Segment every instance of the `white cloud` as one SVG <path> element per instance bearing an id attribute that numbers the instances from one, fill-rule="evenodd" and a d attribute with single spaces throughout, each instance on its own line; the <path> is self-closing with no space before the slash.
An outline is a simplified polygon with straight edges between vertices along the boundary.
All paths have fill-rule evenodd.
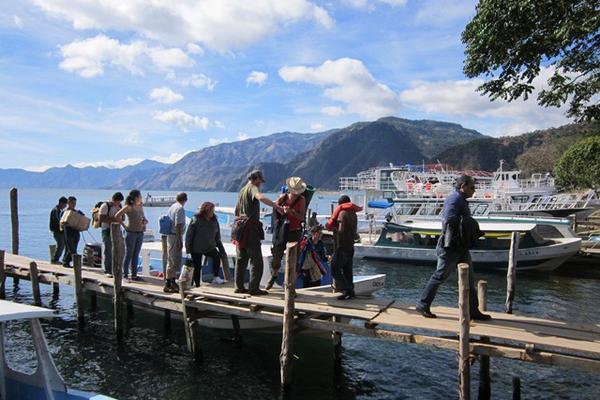
<path id="1" fill-rule="evenodd" d="M 173 91 L 167 87 L 159 87 L 161 88 L 156 88 L 152 90 L 149 96 L 150 99 L 156 102 L 164 104 L 171 104 L 183 100 L 183 96 Z"/>
<path id="2" fill-rule="evenodd" d="M 178 79 L 174 73 L 170 73 L 167 77 L 168 80 L 171 80 L 180 85 L 186 87 L 190 86 L 202 89 L 203 88 L 209 91 L 213 91 L 217 83 L 218 82 L 201 73 L 199 74 L 193 74 L 190 76 Z"/>
<path id="3" fill-rule="evenodd" d="M 238 134 L 236 138 L 239 141 L 243 141 L 248 139 L 251 137 L 246 133 L 242 132 L 238 132 Z"/>
<path id="4" fill-rule="evenodd" d="M 115 160 L 105 160 L 90 162 L 82 162 L 71 164 L 77 168 L 92 167 L 104 167 L 114 169 L 138 164 L 144 160 L 144 158 L 138 157 L 123 159 Z M 154 156 L 147 159 L 169 164 L 172 164 L 178 161 L 190 152 L 175 153 L 165 156 Z M 32 167 L 38 171 L 42 171 L 52 167 Z"/>
<path id="5" fill-rule="evenodd" d="M 222 121 L 216 120 L 214 122 L 214 126 L 220 129 L 225 129 L 225 125 Z"/>
<path id="6" fill-rule="evenodd" d="M 143 65 L 150 61 L 157 69 L 166 70 L 172 67 L 189 67 L 195 63 L 182 51 L 176 48 L 166 49 L 160 46 L 156 47 L 150 47 L 143 41 L 134 41 L 129 44 L 122 44 L 117 40 L 101 34 L 94 37 L 82 40 L 77 40 L 60 47 L 63 60 L 60 64 L 60 68 L 69 72 L 79 73 L 82 77 L 89 78 L 102 75 L 106 66 L 112 66 L 124 68 L 135 75 L 142 75 L 144 71 Z"/>
<path id="7" fill-rule="evenodd" d="M 353 113 L 368 118 L 375 118 L 395 114 L 400 108 L 400 103 L 397 95 L 390 88 L 376 80 L 360 60 L 348 58 L 342 58 L 334 61 L 328 60 L 320 66 L 315 68 L 302 66 L 284 67 L 279 70 L 279 74 L 285 82 L 302 82 L 326 87 L 323 93 L 325 97 L 347 104 L 345 109 L 340 109 L 344 113 Z M 327 107 L 326 110 L 333 111 L 333 107 Z"/>
<path id="8" fill-rule="evenodd" d="M 130 32 L 171 45 L 184 46 L 190 43 L 197 43 L 220 52 L 243 48 L 258 42 L 281 27 L 303 20 L 311 20 L 327 28 L 331 27 L 334 23 L 327 11 L 307 0 L 262 0 L 250 2 L 246 0 L 180 0 L 175 2 L 171 0 L 94 0 L 83 1 L 61 0 L 35 0 L 33 1 L 47 13 L 70 21 L 75 29 Z"/>
<path id="9" fill-rule="evenodd" d="M 182 131 L 187 132 L 191 128 L 201 128 L 205 130 L 209 127 L 209 122 L 208 118 L 204 117 L 193 116 L 184 112 L 184 111 L 177 109 L 173 109 L 168 111 L 159 111 L 154 115 L 154 119 L 158 120 L 164 123 L 173 124 L 179 127 Z"/>
<path id="10" fill-rule="evenodd" d="M 198 55 L 202 55 L 204 54 L 204 50 L 198 45 L 194 43 L 190 43 L 186 46 L 187 48 L 188 53 Z"/>
<path id="11" fill-rule="evenodd" d="M 543 68 L 538 76 L 533 82 L 535 89 L 527 101 L 520 99 L 510 102 L 500 99 L 493 101 L 475 90 L 485 81 L 481 79 L 437 81 L 414 81 L 410 83 L 410 88 L 401 92 L 400 97 L 404 105 L 427 113 L 444 115 L 452 117 L 497 118 L 509 121 L 507 125 L 501 127 L 503 133 L 512 134 L 521 133 L 550 126 L 557 126 L 570 122 L 564 115 L 565 107 L 560 109 L 552 108 L 544 108 L 537 105 L 536 97 L 540 90 L 547 87 L 547 80 L 554 71 L 550 68 Z"/>
<path id="12" fill-rule="evenodd" d="M 314 123 L 310 125 L 310 129 L 313 130 L 321 130 L 325 128 L 325 126 L 323 124 L 319 123 Z"/>
<path id="13" fill-rule="evenodd" d="M 246 85 L 248 86 L 251 84 L 256 84 L 257 86 L 261 86 L 265 84 L 268 78 L 268 74 L 264 72 L 252 70 L 248 75 L 246 79 Z"/>
<path id="14" fill-rule="evenodd" d="M 372 8 L 375 1 L 359 0 L 343 0 L 344 3 L 352 7 L 360 9 L 365 8 Z M 405 6 L 408 0 L 378 0 L 375 2 L 384 3 L 393 6 Z"/>
<path id="15" fill-rule="evenodd" d="M 423 6 L 417 11 L 415 19 L 417 23 L 424 25 L 433 25 L 438 26 L 462 20 L 466 23 L 467 18 L 475 14 L 476 0 L 428 0 L 419 3 Z"/>
<path id="16" fill-rule="evenodd" d="M 320 109 L 321 113 L 325 115 L 334 117 L 343 115 L 345 113 L 343 109 L 341 107 L 331 106 L 327 106 L 329 107 L 324 107 Z"/>
<path id="17" fill-rule="evenodd" d="M 22 20 L 19 16 L 15 15 L 14 14 L 13 19 L 14 23 L 16 27 L 22 30 L 24 26 Z"/>

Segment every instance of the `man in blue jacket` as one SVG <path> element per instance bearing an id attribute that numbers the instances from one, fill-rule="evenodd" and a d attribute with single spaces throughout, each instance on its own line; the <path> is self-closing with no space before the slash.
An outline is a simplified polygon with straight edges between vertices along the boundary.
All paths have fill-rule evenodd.
<path id="1" fill-rule="evenodd" d="M 436 271 L 432 275 L 422 293 L 421 298 L 415 309 L 426 318 L 436 318 L 436 314 L 431 313 L 430 308 L 439 287 L 457 267 L 458 263 L 469 263 L 470 318 L 474 320 L 487 320 L 491 318 L 489 315 L 481 313 L 478 308 L 478 299 L 471 258 L 469 251 L 461 242 L 459 236 L 461 217 L 470 217 L 471 213 L 466 199 L 472 197 L 475 191 L 475 183 L 473 178 L 467 175 L 463 175 L 457 179 L 455 191 L 445 199 L 442 222 L 442 233 L 438 241 L 436 250 L 438 258 Z"/>

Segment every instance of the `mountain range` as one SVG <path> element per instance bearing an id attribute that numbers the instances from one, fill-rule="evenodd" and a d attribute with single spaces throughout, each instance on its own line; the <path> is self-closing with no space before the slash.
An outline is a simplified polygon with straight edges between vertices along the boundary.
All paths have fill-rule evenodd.
<path id="1" fill-rule="evenodd" d="M 502 158 L 508 168 L 521 168 L 525 173 L 549 171 L 565 149 L 580 138 L 590 134 L 600 134 L 599 124 L 575 124 L 514 136 L 492 138 L 453 123 L 425 120 L 410 120 L 393 117 L 388 117 L 369 122 L 358 122 L 344 128 L 312 134 L 285 132 L 213 146 L 189 153 L 173 165 L 147 160 L 135 165 L 117 169 L 102 167 L 77 168 L 70 165 L 49 169 L 43 172 L 32 172 L 19 169 L 0 169 L 0 186 L 70 188 L 137 188 L 157 190 L 210 190 L 237 191 L 245 182 L 247 173 L 254 169 L 262 169 L 267 181 L 264 191 L 278 190 L 287 176 L 302 176 L 307 183 L 322 189 L 337 189 L 340 176 L 352 176 L 365 169 L 390 163 L 399 164 L 441 161 L 459 169 L 495 170 Z"/>

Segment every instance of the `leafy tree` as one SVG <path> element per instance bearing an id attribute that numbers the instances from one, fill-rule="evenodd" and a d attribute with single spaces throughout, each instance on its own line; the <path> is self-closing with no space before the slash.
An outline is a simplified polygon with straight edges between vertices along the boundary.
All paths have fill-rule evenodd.
<path id="1" fill-rule="evenodd" d="M 511 101 L 521 97 L 527 100 L 534 88 L 532 82 L 540 73 L 542 67 L 548 67 L 552 75 L 548 80 L 548 87 L 539 92 L 537 99 L 539 105 L 557 107 L 569 102 L 568 116 L 584 120 L 597 120 L 600 116 L 600 106 L 598 96 L 600 90 L 600 0 L 480 0 L 475 16 L 467 25 L 461 38 L 466 47 L 466 57 L 463 71 L 469 78 L 483 75 L 494 78 L 480 86 L 478 90 L 494 99 L 500 98 Z"/>
<path id="2" fill-rule="evenodd" d="M 597 191 L 600 189 L 600 136 L 590 136 L 579 141 L 571 146 L 563 155 L 556 164 L 554 168 L 554 173 L 558 186 L 569 189 L 574 188 L 588 189 L 591 188 Z"/>

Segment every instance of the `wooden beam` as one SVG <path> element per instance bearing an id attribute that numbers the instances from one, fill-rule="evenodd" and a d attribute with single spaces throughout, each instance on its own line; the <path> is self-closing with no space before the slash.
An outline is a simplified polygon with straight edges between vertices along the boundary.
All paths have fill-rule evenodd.
<path id="1" fill-rule="evenodd" d="M 486 355 L 481 355 L 479 358 L 479 364 L 480 368 L 479 375 L 480 375 L 478 393 L 478 400 L 489 400 L 491 396 L 490 360 L 490 357 Z M 487 281 L 479 280 L 478 283 L 478 300 L 480 312 L 484 313 L 487 309 Z M 489 342 L 489 337 L 481 337 L 481 342 Z"/>
<path id="2" fill-rule="evenodd" d="M 512 314 L 513 310 L 513 303 L 515 294 L 516 278 L 516 271 L 518 251 L 520 236 L 519 232 L 512 232 L 511 237 L 511 241 L 509 253 L 509 263 L 507 273 L 507 287 L 506 300 L 505 305 L 506 313 Z"/>
<path id="3" fill-rule="evenodd" d="M 280 356 L 281 384 L 283 391 L 286 391 L 291 383 L 292 379 L 293 344 L 294 328 L 295 300 L 296 293 L 295 289 L 296 273 L 299 246 L 299 242 L 291 242 L 286 244 L 285 267 L 285 276 L 284 283 L 285 295 L 284 302 L 282 340 Z"/>
<path id="4" fill-rule="evenodd" d="M 72 258 L 73 258 L 73 267 L 75 283 L 75 294 L 77 309 L 77 314 L 78 324 L 79 330 L 83 330 L 85 325 L 84 308 L 83 286 L 82 275 L 82 257 L 78 254 L 74 254 Z"/>
<path id="5" fill-rule="evenodd" d="M 10 201 L 11 223 L 12 245 L 12 254 L 19 255 L 19 229 L 18 206 L 18 193 L 17 188 L 12 188 L 9 193 Z M 13 279 L 13 286 L 18 287 L 19 282 L 19 278 L 15 277 Z"/>
<path id="6" fill-rule="evenodd" d="M 32 288 L 32 292 L 34 300 L 34 304 L 37 306 L 41 306 L 41 298 L 39 282 L 38 277 L 38 270 L 36 262 L 32 261 L 29 266 L 30 270 L 30 277 Z"/>
<path id="7" fill-rule="evenodd" d="M 470 329 L 469 288 L 469 264 L 461 262 L 458 266 L 459 305 L 459 321 L 460 325 L 459 340 L 459 352 L 458 356 L 459 372 L 459 400 L 470 400 L 470 358 L 469 333 Z"/>
<path id="8" fill-rule="evenodd" d="M 112 223 L 111 226 L 112 261 L 113 277 L 113 299 L 114 321 L 115 332 L 118 340 L 122 339 L 123 335 L 123 331 L 122 302 L 123 298 L 121 289 L 122 281 L 123 259 L 124 248 L 123 239 L 121 231 L 121 227 L 119 223 Z"/>

